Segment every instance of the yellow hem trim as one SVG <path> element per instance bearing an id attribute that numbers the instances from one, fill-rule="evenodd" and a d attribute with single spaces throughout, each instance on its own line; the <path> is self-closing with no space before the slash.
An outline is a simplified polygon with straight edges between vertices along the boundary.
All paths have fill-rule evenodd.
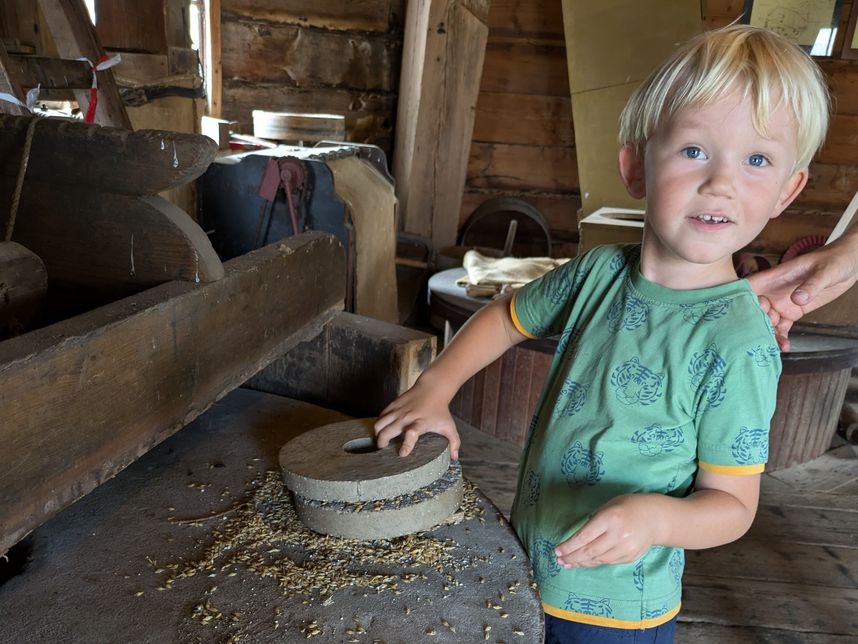
<path id="1" fill-rule="evenodd" d="M 719 465 L 707 463 L 702 461 L 698 461 L 699 468 L 716 474 L 737 475 L 749 475 L 761 473 L 765 470 L 765 464 L 744 465 L 734 466 Z"/>
<path id="2" fill-rule="evenodd" d="M 512 321 L 514 325 L 519 332 L 526 337 L 530 339 L 538 339 L 537 336 L 532 335 L 526 330 L 525 330 L 518 317 L 515 308 L 516 292 L 510 300 L 510 313 Z"/>
<path id="3" fill-rule="evenodd" d="M 657 617 L 644 619 L 636 621 L 630 621 L 591 615 L 560 609 L 543 603 L 544 612 L 558 618 L 591 625 L 630 630 L 635 629 L 641 629 L 657 627 L 669 621 L 679 613 L 681 604 L 664 614 Z"/>

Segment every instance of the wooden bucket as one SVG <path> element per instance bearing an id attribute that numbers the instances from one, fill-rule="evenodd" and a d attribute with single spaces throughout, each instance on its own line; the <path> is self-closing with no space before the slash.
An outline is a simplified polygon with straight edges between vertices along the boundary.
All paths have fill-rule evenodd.
<path id="1" fill-rule="evenodd" d="M 792 346 L 790 352 L 782 354 L 783 370 L 778 389 L 776 410 L 771 425 L 768 471 L 774 471 L 812 460 L 828 450 L 836 430 L 852 368 L 858 365 L 858 340 L 833 336 L 794 332 L 790 337 Z"/>

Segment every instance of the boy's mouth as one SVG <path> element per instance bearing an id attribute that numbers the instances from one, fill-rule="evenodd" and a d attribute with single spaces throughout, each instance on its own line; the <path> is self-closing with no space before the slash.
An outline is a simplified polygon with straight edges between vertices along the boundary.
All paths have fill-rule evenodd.
<path id="1" fill-rule="evenodd" d="M 731 223 L 731 220 L 729 218 L 722 216 L 706 214 L 701 214 L 693 218 L 697 220 L 707 224 L 720 224 Z"/>

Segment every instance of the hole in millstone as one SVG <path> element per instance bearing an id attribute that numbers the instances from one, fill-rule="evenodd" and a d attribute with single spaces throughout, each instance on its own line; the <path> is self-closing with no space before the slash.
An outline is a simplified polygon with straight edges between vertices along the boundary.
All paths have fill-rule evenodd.
<path id="1" fill-rule="evenodd" d="M 349 441 L 343 445 L 344 451 L 351 454 L 365 454 L 374 452 L 378 450 L 374 439 L 370 437 L 363 437 Z"/>

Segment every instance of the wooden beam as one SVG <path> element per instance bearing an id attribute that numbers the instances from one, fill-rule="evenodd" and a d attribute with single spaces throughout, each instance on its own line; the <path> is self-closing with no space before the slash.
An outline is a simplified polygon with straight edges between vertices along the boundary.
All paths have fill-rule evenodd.
<path id="1" fill-rule="evenodd" d="M 200 176 L 213 161 L 218 146 L 205 136 L 155 130 L 130 131 L 87 124 L 65 119 L 42 119 L 35 128 L 25 184 L 25 191 L 30 181 L 49 183 L 112 193 L 136 195 L 155 194 L 187 183 Z M 32 117 L 0 116 L 0 176 L 17 178 L 27 127 Z"/>
<path id="2" fill-rule="evenodd" d="M 10 74 L 11 61 L 4 44 L 0 43 L 0 92 L 8 94 L 23 101 L 23 97 L 20 86 Z M 0 102 L 0 112 L 13 115 L 21 115 L 27 112 L 17 104 L 5 101 Z"/>
<path id="3" fill-rule="evenodd" d="M 42 89 L 87 89 L 91 86 L 92 75 L 88 64 L 84 61 L 21 55 L 9 55 L 10 72 L 19 84 L 26 88 L 33 88 L 40 84 Z"/>
<path id="4" fill-rule="evenodd" d="M 169 281 L 212 282 L 225 276 L 223 266 L 206 235 L 187 213 L 160 196 L 135 197 L 43 184 L 31 183 L 22 197 L 14 232 L 13 239 L 33 251 L 43 260 L 52 281 L 107 290 L 123 295 Z"/>
<path id="5" fill-rule="evenodd" d="M 222 118 L 223 93 L 222 86 L 222 70 L 221 53 L 222 49 L 221 30 L 222 15 L 221 6 L 221 0 L 205 0 L 206 11 L 205 15 L 206 25 L 205 34 L 206 38 L 204 52 L 205 57 L 204 64 L 209 115 L 216 118 Z"/>
<path id="6" fill-rule="evenodd" d="M 60 57 L 71 59 L 85 57 L 94 63 L 105 53 L 98 40 L 83 0 L 37 0 L 39 9 L 44 19 L 44 24 L 49 32 Z M 95 118 L 95 122 L 99 124 L 131 129 L 131 124 L 122 102 L 111 70 L 98 72 L 98 100 Z M 76 90 L 75 95 L 82 109 L 86 109 L 90 101 L 90 90 Z"/>
<path id="7" fill-rule="evenodd" d="M 0 554 L 57 512 L 114 475 L 151 448 L 205 411 L 208 407 L 300 341 L 313 336 L 341 308 L 345 292 L 345 257 L 333 236 L 309 232 L 263 248 L 228 262 L 224 279 L 201 285 L 173 282 L 26 335 L 0 343 L 0 485 Z"/>
<path id="8" fill-rule="evenodd" d="M 477 101 L 488 34 L 489 0 L 411 0 L 407 7 L 393 165 L 400 208 L 401 230 L 430 238 L 436 248 L 453 245 L 456 237 L 458 213 L 464 188 Z"/>
<path id="9" fill-rule="evenodd" d="M 383 321 L 348 313 L 339 313 L 325 328 L 321 334 L 297 346 L 257 374 L 246 385 L 254 389 L 311 402 L 359 416 L 377 415 L 386 405 L 413 385 L 422 371 L 429 366 L 435 355 L 436 341 L 434 336 Z"/>
<path id="10" fill-rule="evenodd" d="M 129 3 L 124 0 L 95 0 L 95 14 L 97 18 L 96 32 L 102 45 L 117 50 L 129 50 L 157 54 L 167 54 L 166 30 L 164 2 L 139 2 Z"/>

